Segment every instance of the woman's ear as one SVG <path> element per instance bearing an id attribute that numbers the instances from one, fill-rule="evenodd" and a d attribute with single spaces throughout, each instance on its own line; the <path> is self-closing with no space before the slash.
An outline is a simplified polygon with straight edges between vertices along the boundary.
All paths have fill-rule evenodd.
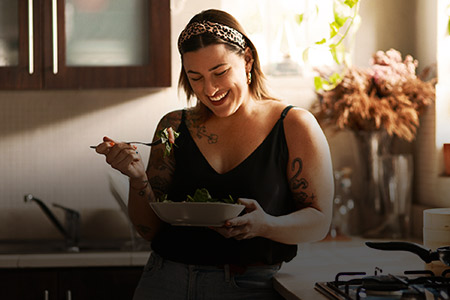
<path id="1" fill-rule="evenodd" d="M 245 50 L 244 55 L 245 63 L 246 73 L 251 72 L 253 66 L 253 62 L 254 62 L 252 50 L 251 51 L 250 47 L 246 47 Z"/>

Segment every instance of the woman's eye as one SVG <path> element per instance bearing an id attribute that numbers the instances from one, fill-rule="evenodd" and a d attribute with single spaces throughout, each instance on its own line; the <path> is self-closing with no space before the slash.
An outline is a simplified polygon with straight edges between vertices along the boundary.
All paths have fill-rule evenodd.
<path id="1" fill-rule="evenodd" d="M 228 70 L 229 69 L 227 69 L 223 71 L 215 74 L 216 76 L 220 76 L 225 74 Z"/>
<path id="2" fill-rule="evenodd" d="M 200 77 L 196 78 L 190 78 L 190 80 L 194 81 L 198 81 L 202 78 Z"/>

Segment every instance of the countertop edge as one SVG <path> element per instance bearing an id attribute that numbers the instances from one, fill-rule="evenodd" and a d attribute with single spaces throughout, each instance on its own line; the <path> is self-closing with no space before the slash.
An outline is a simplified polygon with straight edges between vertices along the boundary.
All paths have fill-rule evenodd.
<path id="1" fill-rule="evenodd" d="M 151 251 L 146 251 L 142 252 L 97 252 L 75 253 L 60 253 L 38 254 L 16 254 L 0 255 L 0 269 L 11 268 L 42 268 L 65 267 L 118 267 L 122 266 L 126 267 L 141 266 L 145 265 L 150 255 Z"/>

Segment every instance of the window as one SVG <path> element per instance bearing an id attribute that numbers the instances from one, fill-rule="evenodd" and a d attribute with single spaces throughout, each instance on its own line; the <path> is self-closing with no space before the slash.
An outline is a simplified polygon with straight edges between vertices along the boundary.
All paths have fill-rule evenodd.
<path id="1" fill-rule="evenodd" d="M 248 36 L 256 46 L 265 73 L 272 76 L 289 75 L 308 77 L 310 68 L 321 65 L 333 65 L 333 60 L 326 46 L 314 45 L 318 41 L 329 36 L 329 20 L 333 18 L 333 5 L 332 0 L 280 0 L 276 1 L 264 0 L 250 0 L 244 1 L 228 0 L 222 2 L 222 8 L 237 18 L 244 27 Z M 307 63 L 303 60 L 303 52 L 313 44 L 313 51 L 309 51 Z"/>
<path id="2" fill-rule="evenodd" d="M 221 8 L 236 17 L 245 29 L 248 36 L 256 46 L 264 72 L 269 78 L 269 86 L 275 96 L 288 103 L 308 109 L 317 99 L 314 87 L 313 72 L 314 67 L 326 65 L 333 66 L 333 59 L 325 46 L 315 45 L 315 42 L 328 37 L 330 31 L 329 24 L 333 18 L 333 0 L 249 0 L 245 1 L 233 0 L 222 0 Z M 313 45 L 310 49 L 307 62 L 303 58 L 304 50 Z"/>

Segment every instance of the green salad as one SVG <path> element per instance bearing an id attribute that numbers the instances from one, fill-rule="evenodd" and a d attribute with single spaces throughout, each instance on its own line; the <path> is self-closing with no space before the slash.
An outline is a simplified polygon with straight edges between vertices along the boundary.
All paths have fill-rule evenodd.
<path id="1" fill-rule="evenodd" d="M 158 132 L 157 136 L 161 139 L 161 142 L 165 145 L 164 156 L 169 156 L 172 150 L 174 144 L 176 146 L 175 142 L 176 138 L 178 138 L 180 134 L 172 129 L 172 127 L 170 127 L 162 130 Z"/>
<path id="2" fill-rule="evenodd" d="M 214 198 L 210 195 L 209 191 L 205 188 L 200 188 L 195 191 L 194 195 L 187 195 L 187 199 L 183 202 L 217 202 L 233 204 L 237 204 L 237 202 L 230 194 L 228 198 Z M 174 202 L 172 201 L 167 199 L 167 194 L 164 194 L 160 199 L 159 201 L 162 202 Z"/>

